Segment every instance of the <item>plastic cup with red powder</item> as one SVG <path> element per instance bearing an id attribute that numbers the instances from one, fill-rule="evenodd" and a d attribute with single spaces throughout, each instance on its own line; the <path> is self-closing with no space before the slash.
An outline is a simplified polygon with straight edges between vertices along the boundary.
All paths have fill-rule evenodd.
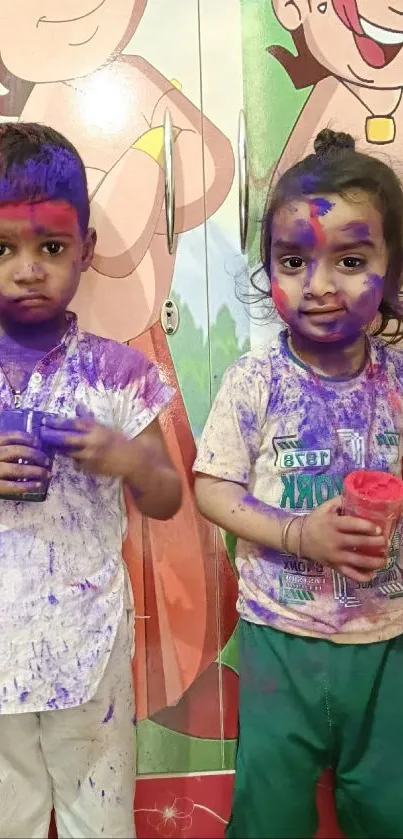
<path id="1" fill-rule="evenodd" d="M 345 478 L 343 486 L 343 514 L 358 517 L 372 522 L 380 527 L 388 541 L 392 538 L 397 524 L 403 512 L 403 481 L 396 476 L 383 472 L 363 469 L 352 472 Z"/>

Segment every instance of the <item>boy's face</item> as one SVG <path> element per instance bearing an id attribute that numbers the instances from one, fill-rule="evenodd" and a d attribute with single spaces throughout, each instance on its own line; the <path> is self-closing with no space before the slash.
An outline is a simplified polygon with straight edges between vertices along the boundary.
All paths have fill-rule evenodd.
<path id="1" fill-rule="evenodd" d="M 273 302 L 282 317 L 294 331 L 314 342 L 337 342 L 348 344 L 355 341 L 361 330 L 371 322 L 377 313 L 382 297 L 388 258 L 380 214 L 367 195 L 357 190 L 344 198 L 338 195 L 316 196 L 287 203 L 275 214 L 272 233 L 271 276 Z"/>
<path id="2" fill-rule="evenodd" d="M 82 272 L 87 270 L 92 261 L 96 238 L 95 230 L 90 229 L 84 237 L 79 226 L 77 211 L 67 202 L 54 200 L 35 203 L 5 204 L 0 205 L 0 319 L 23 324 L 39 324 L 52 320 L 65 311 L 76 292 Z"/>

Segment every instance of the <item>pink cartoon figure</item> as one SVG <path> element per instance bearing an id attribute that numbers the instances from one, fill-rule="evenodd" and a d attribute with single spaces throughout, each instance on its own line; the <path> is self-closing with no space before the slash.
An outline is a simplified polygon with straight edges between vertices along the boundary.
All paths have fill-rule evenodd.
<path id="1" fill-rule="evenodd" d="M 234 161 L 230 142 L 181 92 L 179 83 L 168 80 L 141 56 L 122 54 L 134 34 L 147 5 L 147 0 L 71 0 L 56 4 L 51 0 L 17 0 L 0 4 L 0 114 L 5 118 L 46 123 L 63 133 L 75 144 L 85 162 L 91 199 L 92 221 L 98 230 L 98 243 L 92 268 L 73 303 L 83 329 L 124 342 L 132 342 L 157 361 L 165 378 L 175 385 L 178 393 L 165 418 L 164 432 L 172 457 L 185 478 L 184 508 L 171 522 L 159 523 L 142 519 L 130 508 L 126 560 L 134 586 L 138 619 L 136 637 L 137 717 L 150 717 L 177 703 L 201 677 L 209 709 L 217 706 L 216 720 L 205 736 L 220 736 L 216 663 L 218 648 L 215 621 L 210 619 L 216 604 L 216 562 L 224 593 L 221 643 L 229 639 L 235 624 L 235 580 L 222 542 L 216 547 L 215 531 L 196 512 L 191 489 L 191 469 L 196 450 L 160 318 L 162 303 L 169 295 L 174 268 L 177 235 L 204 222 L 206 213 L 211 216 L 227 197 L 233 179 Z M 173 249 L 169 254 L 164 199 L 164 116 L 168 108 L 172 119 L 176 210 Z"/>
<path id="2" fill-rule="evenodd" d="M 397 0 L 391 4 L 376 0 L 272 0 L 273 10 L 281 25 L 292 34 L 296 55 L 281 46 L 272 45 L 267 49 L 283 66 L 297 89 L 313 86 L 312 92 L 289 137 L 278 166 L 279 173 L 313 149 L 313 139 L 322 127 L 330 127 L 336 131 L 347 131 L 356 137 L 358 148 L 383 157 L 399 168 L 403 155 L 403 105 L 402 100 L 403 78 L 403 1 Z"/>

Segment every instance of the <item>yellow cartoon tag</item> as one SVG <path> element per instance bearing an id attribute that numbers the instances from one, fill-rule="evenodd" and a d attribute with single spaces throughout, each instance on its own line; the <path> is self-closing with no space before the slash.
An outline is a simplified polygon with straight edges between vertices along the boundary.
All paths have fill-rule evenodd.
<path id="1" fill-rule="evenodd" d="M 396 126 L 394 118 L 390 116 L 372 116 L 366 118 L 366 136 L 367 142 L 377 144 L 386 144 L 394 142 L 396 134 Z"/>

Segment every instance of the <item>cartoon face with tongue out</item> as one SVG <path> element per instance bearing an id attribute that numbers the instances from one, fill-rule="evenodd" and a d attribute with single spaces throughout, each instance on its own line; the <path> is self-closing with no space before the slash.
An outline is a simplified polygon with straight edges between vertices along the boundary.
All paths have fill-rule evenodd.
<path id="1" fill-rule="evenodd" d="M 366 64 L 373 68 L 381 69 L 387 67 L 399 53 L 403 43 L 403 10 L 390 7 L 384 8 L 382 2 L 378 3 L 375 9 L 375 2 L 360 2 L 360 11 L 355 0 L 332 0 L 334 10 L 342 22 L 352 33 L 355 44 L 361 57 Z M 389 11 L 390 17 L 390 24 L 399 24 L 396 16 L 400 16 L 401 29 L 395 29 L 384 25 Z M 382 19 L 382 26 L 371 17 L 376 11 L 378 18 Z M 367 18 L 365 14 L 370 14 L 371 18 Z"/>
<path id="2" fill-rule="evenodd" d="M 358 147 L 371 145 L 372 153 L 376 153 L 376 147 L 396 143 L 397 160 L 403 159 L 403 109 L 401 104 L 403 81 L 403 0 L 395 0 L 390 4 L 383 0 L 291 0 L 272 0 L 273 11 L 280 22 L 292 35 L 297 55 L 280 46 L 270 46 L 267 51 L 280 61 L 297 88 L 314 87 L 285 151 L 287 165 L 295 159 L 293 152 L 298 140 L 299 157 L 304 150 L 303 143 L 307 152 L 311 150 L 313 138 L 322 127 L 329 126 L 336 130 L 349 131 L 358 141 Z"/>

